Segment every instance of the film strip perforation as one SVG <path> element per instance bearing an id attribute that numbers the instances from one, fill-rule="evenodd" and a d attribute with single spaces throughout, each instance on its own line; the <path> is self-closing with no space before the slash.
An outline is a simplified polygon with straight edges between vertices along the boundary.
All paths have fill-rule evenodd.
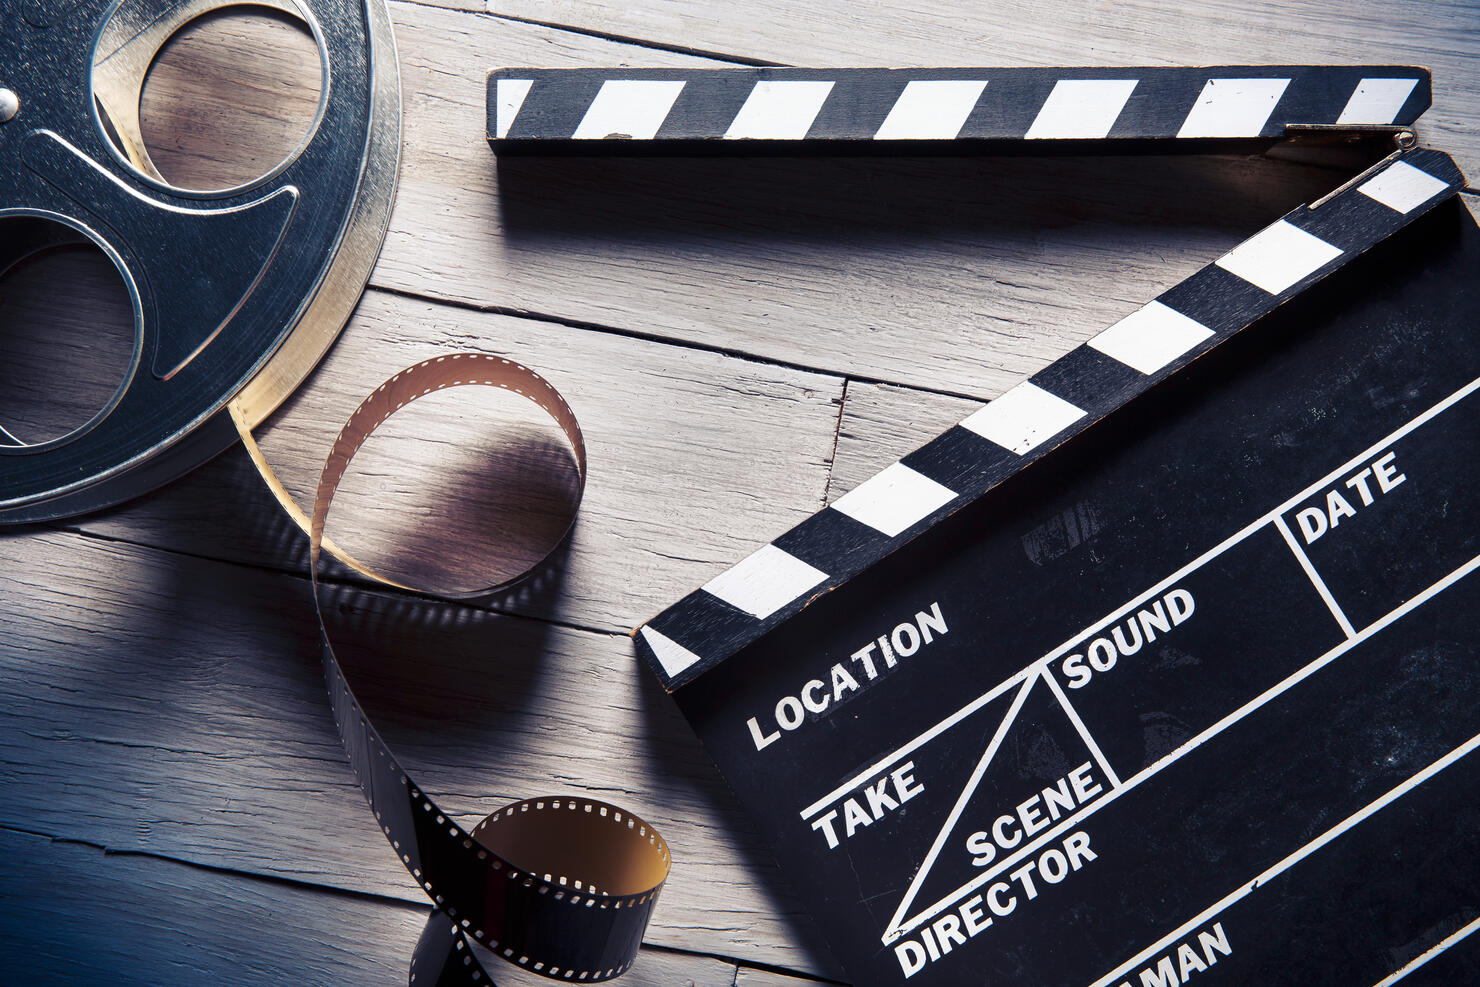
<path id="1" fill-rule="evenodd" d="M 416 810 L 433 821 L 431 832 L 446 835 L 446 846 L 473 852 L 478 860 L 491 863 L 490 872 L 502 872 L 507 880 L 548 895 L 548 876 L 543 879 L 512 864 L 474 843 L 470 835 L 443 813 L 434 801 L 402 775 L 394 758 L 365 718 L 351 692 L 340 680 L 338 694 L 350 704 L 351 719 L 359 723 L 366 741 L 372 741 L 376 759 L 392 765 Z M 602 803 L 569 799 L 563 801 L 568 810 L 584 809 L 583 815 L 595 819 L 608 819 L 614 827 L 636 830 L 646 844 L 654 848 L 666 867 L 668 856 L 667 846 L 655 832 L 634 817 Z M 602 910 L 625 907 L 629 910 L 650 904 L 657 898 L 656 891 L 618 897 L 606 896 L 588 884 L 583 895 L 554 895 L 572 907 L 591 909 L 599 903 Z M 405 854 L 401 856 L 409 871 L 449 919 L 459 920 L 459 912 L 431 874 L 426 873 Z M 518 802 L 496 814 L 506 823 L 519 816 L 561 809 L 562 799 Z M 514 946 L 504 946 L 506 958 L 525 966 L 537 961 L 548 976 L 560 968 L 555 962 L 539 959 L 537 950 L 521 951 Z M 618 975 L 629 963 L 602 969 L 569 969 L 567 979 L 602 980 Z M 471 921 L 463 916 L 453 931 L 471 931 L 476 939 L 496 949 L 499 940 L 489 937 L 481 927 L 473 930 Z M 359 758 L 351 759 L 368 798 L 372 796 L 369 773 L 361 767 Z M 399 848 L 399 839 L 394 838 L 382 810 L 377 807 L 375 813 L 394 848 Z M 561 877 L 561 883 L 571 880 L 581 887 L 582 881 Z M 644 912 L 641 923 L 645 927 L 647 916 Z M 484 822 L 495 821 L 491 815 Z M 356 745 L 361 752 L 368 748 Z"/>
<path id="2" fill-rule="evenodd" d="M 724 572 L 635 632 L 641 650 L 670 692 L 743 647 L 819 593 L 837 587 L 963 503 L 978 496 L 1129 399 L 1377 243 L 1456 191 L 1464 180 L 1444 153 L 1421 148 L 1397 153 L 1312 207 L 1299 207 L 1028 380 L 1022 382 L 910 456 L 892 464 L 789 532 Z M 816 565 L 827 549 L 809 554 L 807 529 L 829 513 L 846 515 L 877 536 L 857 543 L 842 566 L 829 573 Z M 954 471 L 971 482 L 947 485 L 904 462 L 930 458 L 934 446 L 947 452 Z M 1103 372 L 1086 376 L 1073 366 L 1103 366 L 1103 356 L 1134 371 L 1133 375 Z M 985 441 L 976 446 L 960 441 L 962 431 Z"/>

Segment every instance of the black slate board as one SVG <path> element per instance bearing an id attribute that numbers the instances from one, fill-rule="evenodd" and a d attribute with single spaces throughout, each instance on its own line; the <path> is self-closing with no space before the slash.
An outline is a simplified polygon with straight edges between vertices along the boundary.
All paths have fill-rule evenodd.
<path id="1" fill-rule="evenodd" d="M 1407 968 L 1405 982 L 1476 982 L 1480 969 L 1480 789 L 1480 581 L 1465 578 L 1480 561 L 1480 230 L 1461 199 L 1452 199 L 945 518 L 830 592 L 817 596 L 732 655 L 669 688 L 756 819 L 857 984 L 1377 983 Z"/>

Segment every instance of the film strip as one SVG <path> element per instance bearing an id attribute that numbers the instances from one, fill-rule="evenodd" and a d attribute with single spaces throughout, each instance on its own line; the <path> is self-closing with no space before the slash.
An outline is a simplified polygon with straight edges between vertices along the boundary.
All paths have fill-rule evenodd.
<path id="1" fill-rule="evenodd" d="M 875 476 L 692 593 L 638 629 L 639 648 L 670 693 L 749 645 L 817 599 L 841 586 L 946 517 L 976 499 L 1456 194 L 1465 180 L 1449 156 L 1431 148 L 1402 150 L 1322 201 L 1297 208 L 1212 263 Z"/>
<path id="2" fill-rule="evenodd" d="M 1210 67 L 823 69 L 498 69 L 488 76 L 488 137 L 501 151 L 593 149 L 618 144 L 635 151 L 705 147 L 724 153 L 766 146 L 814 151 L 831 145 L 884 154 L 892 149 L 975 149 L 989 141 L 1003 150 L 1019 142 L 1036 152 L 1061 145 L 1076 151 L 1112 151 L 1134 142 L 1172 140 L 1183 150 L 1205 150 L 1210 142 L 1277 140 L 1285 136 L 1287 124 L 1348 127 L 1410 125 L 1430 104 L 1430 77 L 1426 69 L 1409 66 L 1220 66 Z"/>
<path id="3" fill-rule="evenodd" d="M 632 964 L 671 864 L 667 844 L 647 822 L 616 806 L 589 798 L 566 796 L 525 799 L 488 815 L 470 831 L 453 822 L 406 772 L 372 725 L 348 683 L 327 631 L 318 576 L 324 528 L 335 492 L 353 456 L 381 423 L 413 400 L 458 385 L 497 387 L 525 397 L 550 415 L 570 442 L 583 491 L 587 457 L 579 423 L 559 392 L 534 372 L 507 359 L 468 353 L 435 357 L 406 369 L 381 385 L 355 410 L 335 440 L 320 478 L 310 523 L 312 577 L 322 636 L 323 667 L 340 735 L 363 792 L 389 843 L 438 908 L 418 941 L 409 981 L 436 987 L 493 982 L 472 944 L 545 977 L 572 982 L 599 982 L 622 975 Z M 341 551 L 340 560 L 385 585 L 417 590 L 381 575 Z M 481 597 L 521 579 L 522 573 L 509 582 L 461 594 L 465 598 Z"/>

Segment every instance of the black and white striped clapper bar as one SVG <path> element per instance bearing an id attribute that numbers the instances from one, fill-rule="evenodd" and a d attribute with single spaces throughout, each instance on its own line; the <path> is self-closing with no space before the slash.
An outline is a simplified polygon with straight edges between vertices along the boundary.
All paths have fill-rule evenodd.
<path id="1" fill-rule="evenodd" d="M 965 983 L 1148 985 L 1480 983 L 1480 673 L 1480 339 L 1480 227 L 1455 162 L 1394 129 L 1396 150 L 1322 199 L 1291 212 L 708 581 L 633 633 L 639 653 L 675 699 L 752 815 L 854 984 L 946 987 Z M 1428 104 L 1428 76 L 1404 67 L 1211 69 L 616 72 L 497 71 L 490 80 L 490 138 L 526 146 L 885 142 L 1157 142 L 1274 140 L 1293 127 L 1406 125 Z"/>
<path id="2" fill-rule="evenodd" d="M 1403 66 L 1220 66 L 1216 67 L 837 69 L 498 69 L 488 76 L 487 135 L 502 150 L 589 150 L 620 142 L 627 151 L 704 148 L 725 153 L 764 148 L 796 152 L 836 146 L 883 154 L 900 148 L 945 150 L 954 145 L 1025 140 L 1043 147 L 1085 141 L 1118 143 L 1175 140 L 1194 150 L 1210 142 L 1271 140 L 1283 137 L 1287 124 L 1356 126 L 1409 125 L 1430 105 L 1430 77 L 1425 69 Z"/>

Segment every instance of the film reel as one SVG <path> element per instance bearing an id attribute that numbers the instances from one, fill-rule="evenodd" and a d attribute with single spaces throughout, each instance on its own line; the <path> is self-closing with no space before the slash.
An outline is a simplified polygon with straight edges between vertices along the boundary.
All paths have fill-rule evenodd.
<path id="1" fill-rule="evenodd" d="M 93 243 L 114 263 L 132 301 L 135 326 L 132 360 L 114 396 L 91 420 L 59 438 L 29 444 L 0 433 L 0 523 L 59 518 L 116 503 L 171 480 L 228 447 L 238 436 L 232 420 L 257 425 L 303 380 L 332 343 L 359 297 L 379 250 L 391 209 L 399 159 L 400 95 L 393 37 L 384 0 L 76 0 L 58 5 L 28 0 L 4 15 L 0 38 L 0 85 L 9 93 L 0 116 L 0 159 L 11 178 L 0 194 L 0 273 L 41 250 L 65 243 Z M 211 12 L 240 7 L 262 7 L 301 21 L 313 36 L 322 64 L 321 98 L 309 133 L 287 159 L 257 179 L 217 192 L 192 191 L 168 184 L 150 159 L 139 129 L 138 108 L 144 77 L 163 45 L 182 27 Z"/>
<path id="2" fill-rule="evenodd" d="M 667 845 L 652 827 L 627 811 L 598 800 L 565 796 L 522 800 L 490 814 L 469 832 L 452 821 L 406 773 L 373 726 L 349 686 L 329 638 L 320 589 L 318 565 L 325 523 L 335 494 L 353 456 L 382 422 L 417 398 L 451 387 L 474 385 L 497 387 L 524 396 L 550 415 L 569 441 L 583 491 L 587 457 L 580 426 L 566 402 L 548 382 L 523 366 L 502 358 L 468 353 L 437 357 L 409 367 L 380 386 L 355 410 L 333 444 L 319 482 L 310 523 L 312 577 L 322 636 L 323 666 L 339 732 L 363 791 L 391 846 L 437 906 L 418 943 L 411 969 L 412 984 L 457 985 L 490 983 L 472 942 L 511 962 L 552 979 L 580 982 L 604 981 L 623 974 L 633 962 L 671 862 Z M 338 559 L 384 584 L 415 591 L 412 587 L 381 576 L 340 550 Z M 520 580 L 523 573 L 506 582 L 457 596 L 476 598 Z M 570 525 L 548 548 L 564 540 Z"/>

